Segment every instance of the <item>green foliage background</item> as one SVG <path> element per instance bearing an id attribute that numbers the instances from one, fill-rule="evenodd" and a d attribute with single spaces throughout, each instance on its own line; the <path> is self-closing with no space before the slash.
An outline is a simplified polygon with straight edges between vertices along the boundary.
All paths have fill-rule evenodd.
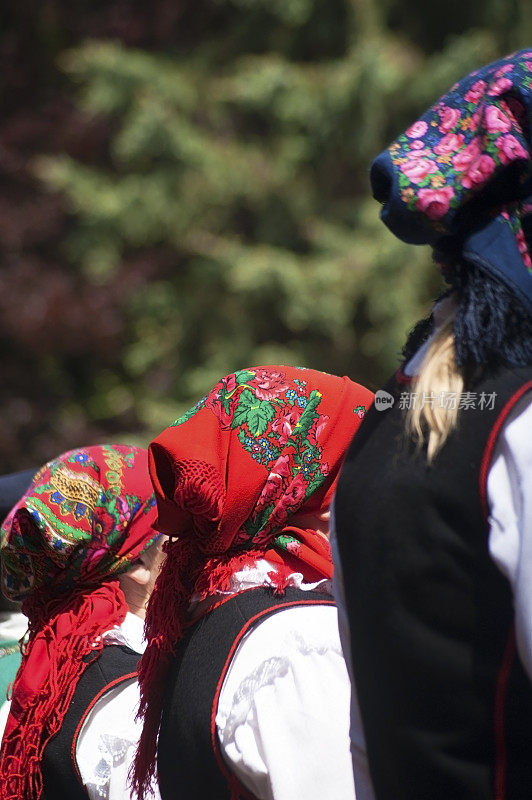
<path id="1" fill-rule="evenodd" d="M 24 169 L 32 190 L 58 210 L 55 232 L 7 247 L 7 284 L 0 284 L 9 323 L 0 323 L 0 344 L 12 377 L 2 389 L 5 470 L 23 468 L 69 447 L 110 438 L 145 442 L 205 393 L 220 376 L 237 368 L 268 363 L 299 364 L 345 375 L 374 388 L 394 369 L 407 329 L 427 311 L 440 283 L 426 250 L 402 245 L 378 221 L 378 206 L 369 196 L 368 169 L 371 160 L 390 140 L 465 72 L 519 47 L 532 46 L 532 24 L 528 0 L 475 0 L 429 4 L 423 0 L 183 0 L 169 19 L 168 4 L 155 0 L 151 7 L 161 26 L 157 36 L 132 35 L 86 18 L 76 27 L 66 4 L 51 3 L 56 15 L 45 19 L 42 9 L 32 21 L 42 73 L 39 97 L 61 97 L 82 124 L 76 145 L 50 137 L 44 147 L 35 136 L 25 154 Z M 15 295 L 25 308 L 35 291 L 50 304 L 47 279 L 70 286 L 41 317 L 42 327 L 22 311 L 12 320 L 15 274 L 27 276 Z M 141 20 L 137 4 L 108 2 L 107 7 Z M 32 278 L 30 263 L 45 239 L 46 256 Z M 12 33 L 20 35 L 21 16 L 11 18 Z M 20 114 L 21 103 L 11 102 L 10 115 Z M 20 145 L 7 135 L 7 146 L 13 153 Z M 33 379 L 19 382 L 18 369 Z"/>

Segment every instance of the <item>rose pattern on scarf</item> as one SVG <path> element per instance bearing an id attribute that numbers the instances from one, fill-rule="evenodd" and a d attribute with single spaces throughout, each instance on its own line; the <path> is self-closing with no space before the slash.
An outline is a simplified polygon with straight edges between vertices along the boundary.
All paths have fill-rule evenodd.
<path id="1" fill-rule="evenodd" d="M 97 566 L 100 562 L 107 554 L 109 550 L 109 545 L 108 540 L 117 526 L 117 518 L 105 506 L 101 506 L 94 509 L 92 516 L 92 536 L 89 545 L 85 551 L 83 559 L 79 569 L 81 581 L 89 581 Z"/>
<path id="2" fill-rule="evenodd" d="M 236 430 L 239 441 L 252 458 L 268 470 L 269 474 L 252 516 L 246 524 L 242 538 L 247 535 L 256 547 L 259 543 L 256 534 L 267 537 L 274 524 L 280 524 L 289 516 L 291 509 L 299 507 L 303 499 L 316 491 L 329 474 L 328 465 L 321 462 L 320 436 L 329 418 L 318 412 L 322 394 L 317 390 L 309 390 L 306 381 L 297 379 L 289 380 L 283 372 L 259 368 L 241 370 L 221 380 L 210 393 L 174 422 L 173 426 L 181 425 L 205 407 L 211 410 L 226 429 Z M 354 412 L 359 416 L 363 415 L 364 408 L 360 406 Z M 264 523 L 269 517 L 270 521 L 265 528 Z M 291 460 L 291 468 L 286 467 Z"/>
<path id="3" fill-rule="evenodd" d="M 276 545 L 282 549 L 284 549 L 288 552 L 297 557 L 301 551 L 301 542 L 296 538 L 292 536 L 286 534 L 282 534 L 276 538 Z"/>
<path id="4" fill-rule="evenodd" d="M 453 230 L 453 213 L 481 191 L 511 164 L 522 170 L 523 182 L 530 177 L 531 169 L 525 107 L 519 100 L 520 89 L 525 96 L 532 88 L 532 51 L 522 51 L 474 72 L 459 82 L 387 149 L 397 173 L 400 198 L 409 211 L 424 217 L 427 225 L 443 235 Z M 532 271 L 532 264 L 522 229 L 523 208 L 508 212 L 505 216 L 515 237 L 526 268 Z"/>

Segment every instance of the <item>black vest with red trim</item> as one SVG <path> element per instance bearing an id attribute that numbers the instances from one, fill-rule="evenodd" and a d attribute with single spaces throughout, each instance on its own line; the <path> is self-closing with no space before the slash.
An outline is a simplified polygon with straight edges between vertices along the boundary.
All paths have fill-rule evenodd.
<path id="1" fill-rule="evenodd" d="M 383 411 L 372 406 L 350 447 L 339 482 L 334 506 L 351 633 L 353 667 L 366 737 L 370 770 L 377 800 L 528 800 L 532 797 L 532 687 L 516 657 L 513 630 L 513 612 L 511 586 L 489 556 L 486 483 L 490 460 L 500 428 L 517 400 L 532 389 L 532 369 L 501 370 L 475 381 L 461 401 L 471 406 L 460 411 L 458 426 L 430 465 L 403 433 L 410 386 L 399 373 L 385 388 L 396 400 Z"/>
<path id="2" fill-rule="evenodd" d="M 282 596 L 274 595 L 270 589 L 258 588 L 245 591 L 231 597 L 199 620 L 189 631 L 177 647 L 168 682 L 158 743 L 158 779 L 162 800 L 255 800 L 255 796 L 242 786 L 224 762 L 220 751 L 215 721 L 219 695 L 231 658 L 243 636 L 253 625 L 286 608 L 316 605 L 334 605 L 331 596 L 288 587 Z"/>
<path id="3" fill-rule="evenodd" d="M 76 747 L 83 723 L 98 700 L 115 687 L 137 676 L 136 670 L 140 655 L 125 646 L 114 645 L 104 647 L 99 656 L 90 663 L 83 673 L 76 687 L 73 697 L 58 734 L 51 739 L 44 751 L 42 768 L 44 789 L 41 800 L 87 800 L 88 795 L 83 785 L 76 760 Z M 136 713 L 132 708 L 131 713 Z"/>

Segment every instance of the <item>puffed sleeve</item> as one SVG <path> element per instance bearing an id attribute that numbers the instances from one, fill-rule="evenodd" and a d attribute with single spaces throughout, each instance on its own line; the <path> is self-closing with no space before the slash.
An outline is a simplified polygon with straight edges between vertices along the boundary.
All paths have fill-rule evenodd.
<path id="1" fill-rule="evenodd" d="M 532 398 L 529 393 L 518 402 L 501 429 L 488 473 L 487 492 L 490 515 L 489 547 L 492 558 L 508 579 L 512 587 L 514 599 L 517 644 L 520 657 L 528 675 L 532 679 Z"/>
<path id="2" fill-rule="evenodd" d="M 350 685 L 338 633 L 336 608 L 332 605 L 284 609 L 256 625 L 244 638 L 236 651 L 223 684 L 217 711 L 216 724 L 223 758 L 242 783 L 261 800 L 325 799 L 354 800 L 355 795 L 349 746 L 349 719 Z"/>

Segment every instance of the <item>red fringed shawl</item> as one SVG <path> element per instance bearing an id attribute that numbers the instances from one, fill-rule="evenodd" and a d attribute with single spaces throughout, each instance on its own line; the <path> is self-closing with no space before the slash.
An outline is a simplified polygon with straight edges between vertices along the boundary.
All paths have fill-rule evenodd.
<path id="1" fill-rule="evenodd" d="M 138 670 L 141 683 L 141 712 L 145 721 L 134 772 L 134 786 L 140 797 L 155 771 L 156 745 L 166 672 L 173 649 L 188 624 L 187 613 L 192 597 L 200 599 L 228 590 L 233 572 L 264 557 L 276 566 L 269 576 L 277 591 L 283 591 L 290 573 L 301 572 L 307 582 L 332 577 L 332 565 L 328 541 L 321 533 L 297 527 L 297 515 L 319 514 L 328 508 L 347 447 L 374 395 L 350 380 L 306 369 L 276 366 L 245 369 L 222 379 L 211 392 L 152 442 L 149 451 L 150 472 L 158 503 L 158 529 L 172 537 L 166 545 L 167 557 L 148 607 L 146 630 L 149 645 Z"/>

